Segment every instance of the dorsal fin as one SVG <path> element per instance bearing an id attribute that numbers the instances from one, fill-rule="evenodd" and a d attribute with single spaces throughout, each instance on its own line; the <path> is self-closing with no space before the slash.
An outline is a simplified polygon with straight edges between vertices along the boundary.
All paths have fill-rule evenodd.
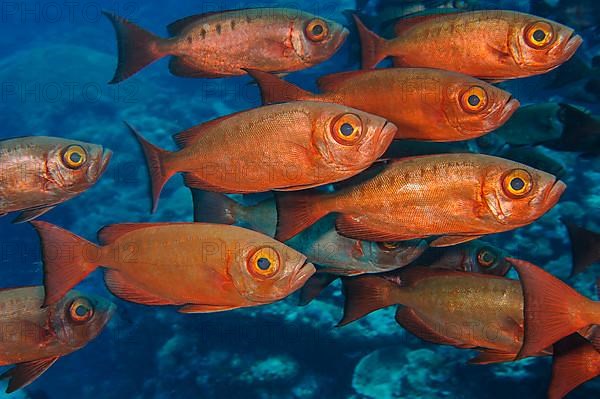
<path id="1" fill-rule="evenodd" d="M 203 134 L 221 123 L 225 120 L 235 116 L 239 114 L 243 111 L 227 115 L 218 118 L 201 124 L 176 134 L 172 136 L 176 143 L 180 149 L 184 148 L 192 144 Z"/>
<path id="2" fill-rule="evenodd" d="M 461 11 L 450 9 L 442 9 L 439 11 L 435 10 L 431 11 L 427 11 L 416 13 L 410 15 L 400 19 L 395 23 L 394 30 L 395 34 L 399 36 L 408 30 L 419 24 L 429 21 L 434 20 L 446 15 L 463 13 L 465 11 Z"/>
<path id="3" fill-rule="evenodd" d="M 180 34 L 185 28 L 194 23 L 200 20 L 220 12 L 206 12 L 208 13 L 198 14 L 182 18 L 173 22 L 167 26 L 167 30 L 171 36 L 176 36 Z"/>
<path id="4" fill-rule="evenodd" d="M 98 231 L 98 238 L 99 242 L 103 245 L 111 244 L 118 240 L 122 236 L 133 231 L 162 225 L 164 224 L 158 223 L 130 223 L 128 224 L 119 224 L 109 225 L 104 227 Z"/>
<path id="5" fill-rule="evenodd" d="M 322 91 L 333 91 L 339 88 L 339 86 L 348 80 L 357 76 L 367 73 L 373 73 L 373 70 L 360 70 L 358 71 L 351 71 L 332 74 L 327 75 L 323 76 L 317 80 L 317 84 L 318 88 Z"/>

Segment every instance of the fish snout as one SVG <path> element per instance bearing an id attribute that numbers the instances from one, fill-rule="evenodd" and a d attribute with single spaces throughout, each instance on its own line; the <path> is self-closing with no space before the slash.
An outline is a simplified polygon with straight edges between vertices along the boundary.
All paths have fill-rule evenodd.
<path id="1" fill-rule="evenodd" d="M 100 149 L 98 159 L 94 162 L 97 164 L 93 166 L 95 167 L 90 167 L 88 171 L 88 179 L 91 181 L 97 181 L 104 173 L 108 167 L 113 154 L 111 150 L 105 149 Z"/>
<path id="2" fill-rule="evenodd" d="M 564 60 L 567 60 L 571 58 L 575 53 L 581 45 L 583 42 L 583 38 L 579 35 L 574 35 L 569 38 L 564 48 L 563 52 Z"/>
<path id="3" fill-rule="evenodd" d="M 520 106 L 520 102 L 516 99 L 511 96 L 510 96 L 505 104 L 504 108 L 500 114 L 499 120 L 499 124 L 500 126 L 507 122 L 517 110 Z"/>
<path id="4" fill-rule="evenodd" d="M 294 273 L 290 280 L 290 293 L 291 293 L 303 287 L 307 280 L 316 272 L 316 268 L 313 264 L 309 262 L 304 262 L 306 263 L 302 263 Z"/>
<path id="5" fill-rule="evenodd" d="M 562 180 L 556 179 L 551 187 L 548 189 L 543 202 L 550 208 L 554 206 L 559 200 L 562 195 L 566 189 L 566 184 Z"/>

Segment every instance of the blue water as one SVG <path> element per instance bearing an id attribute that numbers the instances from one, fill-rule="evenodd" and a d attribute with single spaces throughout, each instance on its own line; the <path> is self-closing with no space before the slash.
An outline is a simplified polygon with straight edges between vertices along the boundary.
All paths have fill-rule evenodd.
<path id="1" fill-rule="evenodd" d="M 340 330 L 334 327 L 341 314 L 342 299 L 337 284 L 307 308 L 296 307 L 294 297 L 272 306 L 205 315 L 182 315 L 172 309 L 147 307 L 123 302 L 111 296 L 104 287 L 99 271 L 79 285 L 81 290 L 110 297 L 120 308 L 104 333 L 85 348 L 58 361 L 40 379 L 14 397 L 49 398 L 364 398 L 470 398 L 543 397 L 550 377 L 550 358 L 532 359 L 508 365 L 466 366 L 471 352 L 427 344 L 405 333 L 393 321 L 391 310 L 381 311 Z M 31 1 L 1 2 L 0 7 L 0 96 L 0 138 L 28 135 L 53 135 L 102 144 L 115 152 L 110 167 L 101 181 L 90 190 L 42 217 L 92 240 L 100 226 L 120 222 L 165 221 L 192 221 L 192 207 L 189 192 L 176 177 L 166 185 L 158 214 L 149 215 L 148 178 L 141 151 L 122 123 L 126 119 L 159 147 L 174 149 L 171 134 L 212 118 L 259 105 L 259 93 L 247 77 L 213 80 L 190 80 L 170 76 L 164 59 L 118 86 L 107 85 L 114 71 L 116 52 L 113 28 L 99 10 L 111 10 L 158 34 L 166 35 L 165 26 L 176 19 L 197 13 L 250 6 L 282 6 L 299 8 L 349 25 L 341 11 L 354 8 L 354 1 L 201 1 L 166 0 L 162 1 L 82 1 L 77 2 Z M 488 239 L 511 253 L 546 267 L 565 279 L 571 264 L 568 237 L 557 219 L 562 216 L 600 231 L 600 161 L 550 150 L 549 155 L 566 163 L 568 188 L 559 205 L 539 221 L 517 231 L 494 236 Z M 9 218 L 0 218 L 0 271 L 2 288 L 42 283 L 38 237 L 29 225 L 12 225 Z M 505 85 L 523 104 L 548 101 L 567 101 L 600 113 L 600 105 L 571 95 L 571 85 L 557 90 L 537 89 L 551 78 L 546 76 L 515 81 Z M 326 73 L 358 68 L 357 39 L 353 35 L 334 57 L 320 66 L 292 74 L 288 79 L 312 91 L 316 78 Z M 586 58 L 598 53 L 600 40 L 594 27 L 579 32 L 587 40 L 578 53 Z M 598 266 L 568 282 L 590 295 Z M 528 1 L 504 1 L 484 3 L 485 7 L 529 11 Z M 594 381 L 573 393 L 572 398 L 600 397 L 600 381 Z M 354 370 L 361 359 L 379 349 L 388 355 L 370 363 L 358 379 Z"/>

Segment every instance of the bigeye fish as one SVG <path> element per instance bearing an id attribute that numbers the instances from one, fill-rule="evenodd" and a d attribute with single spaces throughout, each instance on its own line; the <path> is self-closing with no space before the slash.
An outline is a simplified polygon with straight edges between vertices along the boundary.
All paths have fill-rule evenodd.
<path id="1" fill-rule="evenodd" d="M 99 145 L 53 137 L 31 136 L 9 139 L 0 141 L 0 216 L 12 212 L 22 212 L 13 222 L 17 223 L 32 220 L 52 209 L 57 205 L 78 195 L 94 185 L 107 168 L 112 153 Z"/>
<path id="2" fill-rule="evenodd" d="M 391 40 L 384 39 L 367 29 L 357 16 L 355 19 L 361 38 L 363 68 L 372 69 L 382 60 L 391 55 L 394 59 L 394 65 L 400 67 L 424 67 L 437 68 L 459 72 L 485 80 L 499 81 L 542 74 L 556 68 L 573 56 L 583 40 L 579 35 L 575 35 L 572 29 L 558 23 L 532 15 L 512 11 L 494 10 L 477 11 L 424 15 L 405 18 L 398 22 L 395 29 L 397 37 Z"/>
<path id="3" fill-rule="evenodd" d="M 573 265 L 572 265 L 570 277 L 574 276 L 585 271 L 590 265 L 600 262 L 600 233 L 589 230 L 568 221 L 562 221 L 566 228 L 568 233 L 571 245 L 571 250 Z"/>
<path id="4" fill-rule="evenodd" d="M 273 239 L 257 232 L 234 226 L 194 223 L 120 224 L 104 227 L 98 234 L 101 245 L 96 245 L 54 225 L 39 221 L 32 221 L 33 225 L 41 238 L 44 265 L 45 305 L 55 304 L 65 293 L 101 265 L 106 268 L 105 279 L 108 288 L 114 295 L 131 302 L 149 305 L 171 305 L 180 306 L 179 311 L 183 313 L 200 313 L 215 312 L 270 303 L 284 298 L 301 287 L 315 271 L 314 265 L 307 263 L 304 255 Z"/>
<path id="5" fill-rule="evenodd" d="M 75 291 L 70 291 L 59 302 L 47 307 L 43 307 L 44 291 L 43 287 L 22 287 L 24 288 L 4 289 L 0 290 L 0 324 L 2 335 L 0 342 L 0 366 L 16 365 L 0 375 L 0 380 L 8 378 L 7 394 L 31 384 L 60 358 L 82 348 L 101 333 L 113 314 L 115 307 L 112 303 L 102 298 L 91 296 Z"/>
<path id="6" fill-rule="evenodd" d="M 395 124 L 398 128 L 395 138 L 429 141 L 453 141 L 473 139 L 498 128 L 504 124 L 519 107 L 519 102 L 507 92 L 480 80 L 462 74 L 435 69 L 421 68 L 390 68 L 377 70 L 346 72 L 324 76 L 317 81 L 322 94 L 314 94 L 306 91 L 273 75 L 259 71 L 249 71 L 250 75 L 255 78 L 260 86 L 263 102 L 268 104 L 300 100 L 321 101 L 342 104 L 381 116 Z"/>
<path id="7" fill-rule="evenodd" d="M 163 186 L 173 175 L 180 172 L 184 173 L 184 181 L 187 187 L 227 193 L 247 193 L 301 190 L 347 179 L 366 169 L 382 155 L 393 139 L 397 129 L 393 124 L 380 117 L 340 105 L 315 102 L 300 101 L 256 108 L 220 118 L 197 126 L 174 136 L 181 150 L 174 152 L 163 150 L 149 143 L 130 127 L 143 148 L 152 180 L 153 206 L 154 212 Z"/>
<path id="8" fill-rule="evenodd" d="M 318 64 L 330 58 L 345 41 L 348 31 L 340 24 L 299 10 L 280 8 L 254 8 L 208 13 L 187 17 L 170 24 L 167 28 L 171 37 L 167 39 L 161 38 L 118 16 L 104 12 L 115 28 L 119 50 L 119 61 L 112 83 L 117 83 L 128 78 L 146 66 L 166 56 L 173 56 L 169 65 L 171 73 L 177 76 L 197 78 L 214 78 L 241 75 L 245 74 L 244 67 L 279 73 L 285 73 L 304 69 Z"/>
<path id="9" fill-rule="evenodd" d="M 353 238 L 374 241 L 399 241 L 430 237 L 435 238 L 429 246 L 449 246 L 476 239 L 484 235 L 511 230 L 528 224 L 540 217 L 557 203 L 567 185 L 549 174 L 509 160 L 480 154 L 442 154 L 407 158 L 393 161 L 372 177 L 366 180 L 331 193 L 312 192 L 277 194 L 278 222 L 276 238 L 286 241 L 329 213 L 337 213 L 336 228 L 342 235 Z"/>
<path id="10" fill-rule="evenodd" d="M 350 276 L 368 273 L 380 273 L 402 267 L 409 264 L 419 257 L 428 246 L 424 239 L 404 242 L 374 242 L 351 239 L 340 235 L 335 231 L 333 218 L 324 218 L 309 229 L 285 242 L 285 244 L 306 255 L 309 261 L 318 267 L 318 273 L 310 279 L 301 290 L 301 304 L 307 304 L 332 282 L 340 276 Z M 270 199 L 262 201 L 254 205 L 244 205 L 222 194 L 197 190 L 192 190 L 194 201 L 194 221 L 203 222 L 240 225 L 273 236 L 275 232 L 277 213 L 274 200 Z"/>

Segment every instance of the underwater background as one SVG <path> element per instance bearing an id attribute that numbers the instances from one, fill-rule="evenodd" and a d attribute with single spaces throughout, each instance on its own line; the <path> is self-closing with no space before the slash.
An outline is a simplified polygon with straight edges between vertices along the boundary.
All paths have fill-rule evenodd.
<path id="1" fill-rule="evenodd" d="M 13 398 L 360 398 L 544 398 L 551 373 L 551 358 L 531 358 L 508 364 L 480 366 L 466 364 L 474 352 L 429 344 L 407 333 L 395 323 L 392 308 L 379 311 L 343 328 L 334 327 L 341 316 L 342 298 L 338 281 L 307 307 L 298 307 L 295 296 L 271 305 L 216 314 L 184 315 L 170 308 L 135 305 L 112 297 L 102 282 L 102 272 L 96 272 L 79 286 L 80 290 L 108 297 L 118 305 L 118 311 L 101 336 L 79 351 L 63 358 L 30 386 L 9 396 Z M 120 85 L 108 85 L 117 59 L 113 28 L 100 10 L 110 10 L 158 34 L 166 35 L 165 25 L 184 16 L 225 9 L 272 6 L 296 8 L 343 23 L 352 29 L 352 34 L 336 56 L 315 67 L 289 75 L 288 80 L 313 91 L 320 75 L 359 68 L 359 44 L 355 30 L 342 12 L 356 8 L 356 1 L 195 1 L 173 0 L 151 1 L 64 1 L 0 1 L 0 97 L 0 139 L 26 135 L 48 135 L 76 139 L 103 145 L 115 152 L 108 171 L 93 188 L 45 215 L 43 219 L 93 240 L 99 227 L 117 222 L 193 221 L 191 193 L 176 179 L 167 184 L 158 213 L 150 216 L 149 182 L 142 152 L 122 122 L 126 120 L 159 147 L 175 149 L 170 135 L 204 121 L 260 105 L 260 93 L 249 77 L 210 80 L 177 78 L 168 73 L 165 58 Z M 568 237 L 560 217 L 596 231 L 600 230 L 600 158 L 542 149 L 549 156 L 562 162 L 566 168 L 563 180 L 569 185 L 559 204 L 537 222 L 514 231 L 485 238 L 516 257 L 532 261 L 564 279 L 570 274 L 571 258 Z M 0 287 L 42 284 L 39 242 L 30 225 L 11 225 L 11 218 L 0 218 Z M 598 115 L 600 94 L 584 93 L 577 75 L 561 88 L 550 84 L 565 65 L 550 74 L 500 84 L 524 104 L 554 101 L 581 105 Z M 577 30 L 586 40 L 577 54 L 587 60 L 600 53 L 600 37 L 597 29 L 600 4 L 589 1 L 596 13 L 591 15 L 592 24 Z M 579 291 L 594 298 L 593 285 L 600 269 L 597 265 L 567 282 Z M 532 11 L 530 1 L 475 2 L 479 8 Z M 600 380 L 596 379 L 572 393 L 569 398 L 600 398 Z M 537 14 L 563 22 L 567 8 L 556 7 L 551 15 Z"/>

